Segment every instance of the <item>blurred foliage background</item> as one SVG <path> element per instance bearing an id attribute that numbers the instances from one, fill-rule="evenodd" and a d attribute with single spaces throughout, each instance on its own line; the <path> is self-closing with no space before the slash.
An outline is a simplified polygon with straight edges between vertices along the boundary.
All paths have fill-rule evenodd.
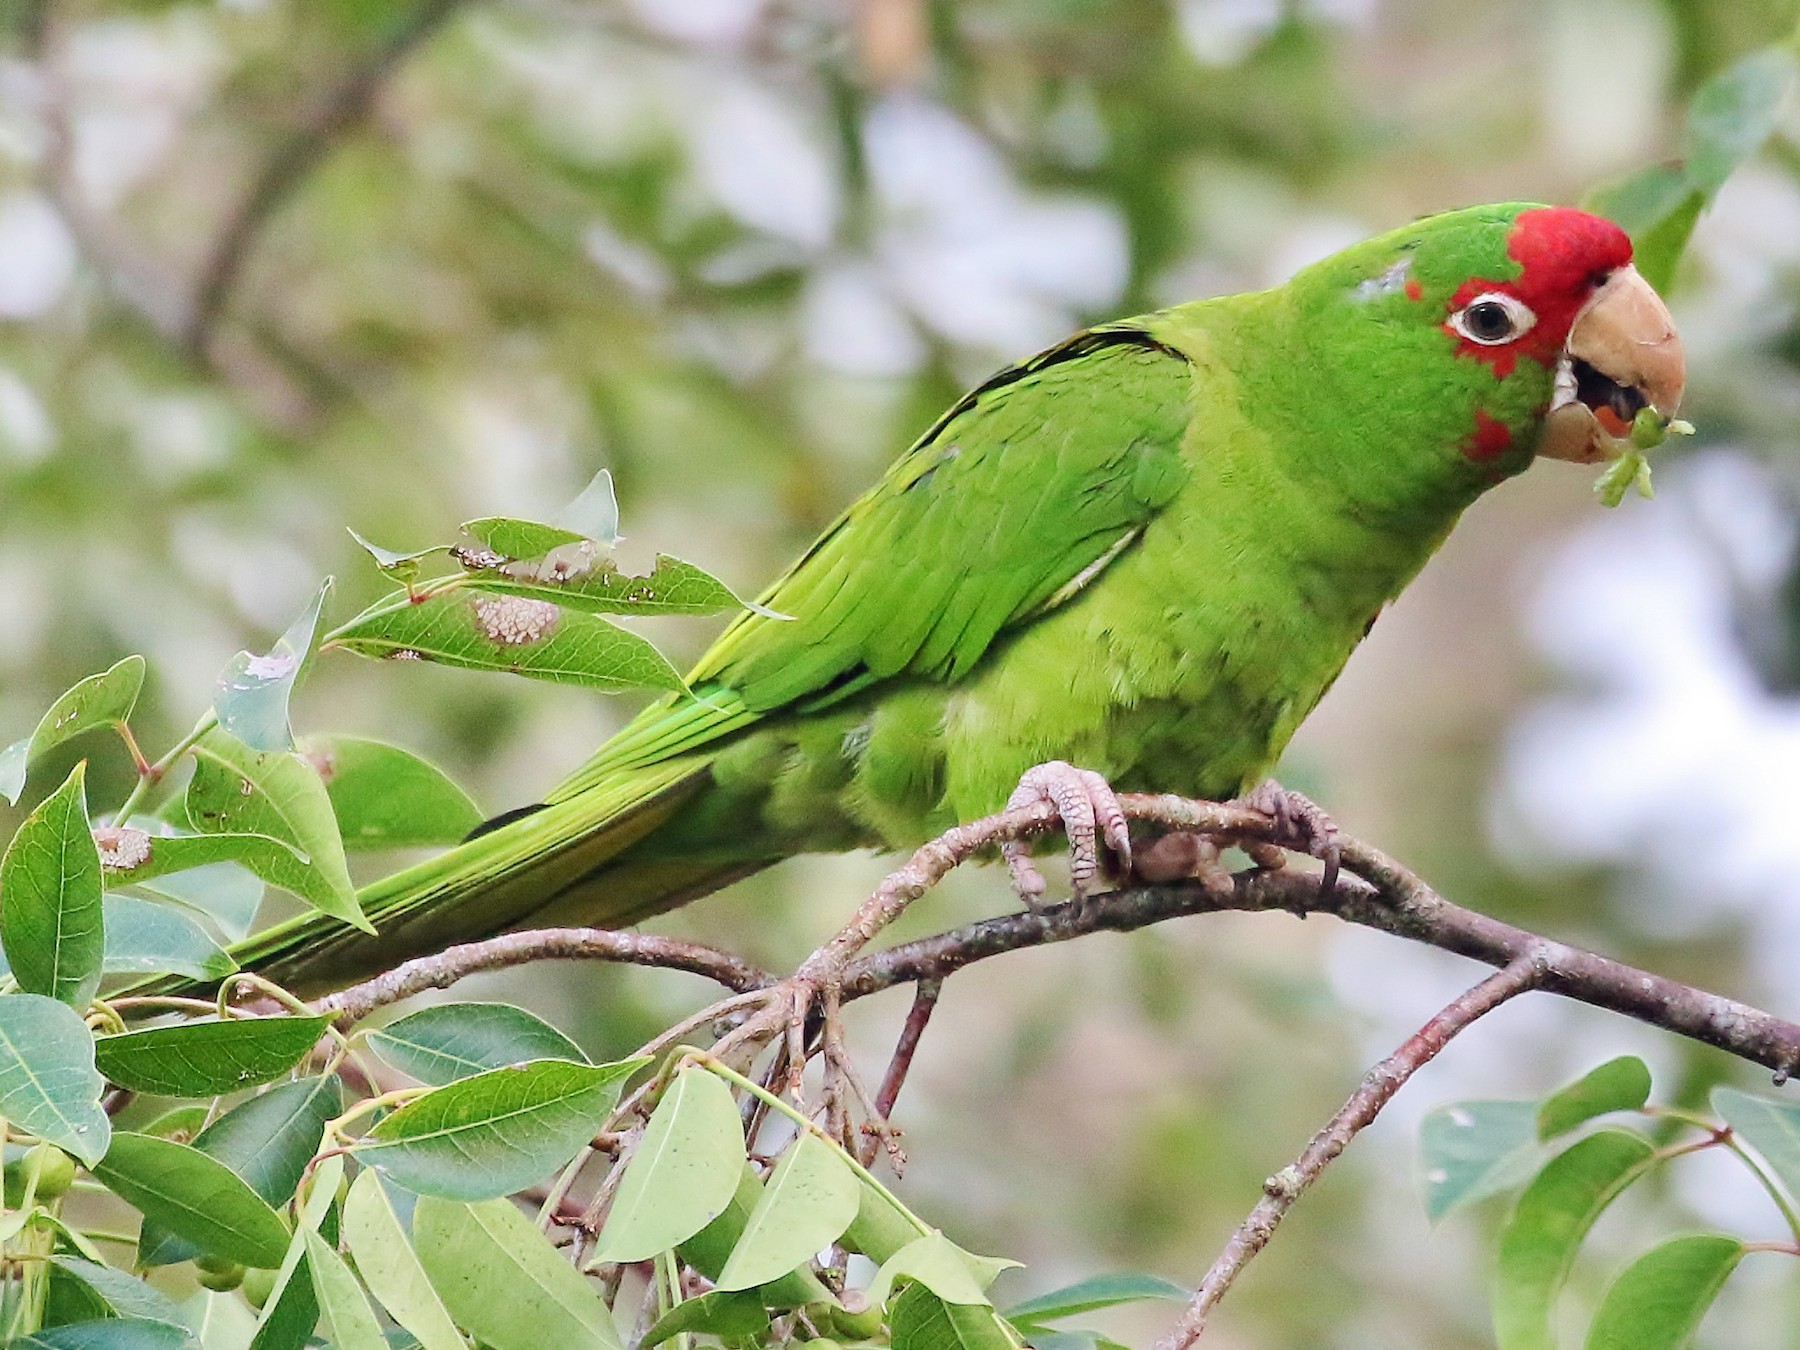
<path id="1" fill-rule="evenodd" d="M 400 549 L 438 541 L 467 516 L 550 513 L 604 465 L 617 477 L 631 561 L 675 551 L 753 593 L 967 383 L 1089 320 L 1277 281 L 1302 263 L 1411 216 L 1484 199 L 1566 200 L 1669 151 L 1676 115 L 1699 80 L 1794 25 L 1792 0 L 1301 0 L 3 0 L 0 37 L 0 741 L 25 732 L 61 688 L 132 650 L 152 660 L 151 751 L 189 726 L 233 650 L 264 647 L 330 572 L 341 616 L 382 588 L 343 526 Z M 1800 588 L 1793 547 L 1800 514 L 1800 120 L 1793 120 L 1705 217 L 1671 298 L 1689 346 L 1695 441 L 1664 463 L 1658 499 L 1602 517 L 1580 472 L 1542 467 L 1486 499 L 1369 641 L 1295 746 L 1284 775 L 1462 902 L 1794 1015 L 1800 955 Z M 1192 1282 L 1258 1192 L 1374 1060 L 1479 973 L 1459 961 L 1325 923 L 1235 916 L 1019 956 L 952 981 L 899 1110 L 912 1157 L 908 1196 L 963 1243 L 1029 1260 L 1013 1295 L 1110 1268 L 1141 1267 Z M 1620 1051 L 1645 1054 L 1670 1100 L 1744 1071 L 1603 1014 L 1530 998 L 1480 1025 L 1416 1082 L 1305 1203 L 1228 1303 L 1211 1339 L 1227 1346 L 1454 1350 L 1485 1345 L 1490 1222 L 1426 1227 L 1412 1175 L 1417 1117 L 1448 1097 L 1534 1095 Z M 329 657 L 300 697 L 301 726 L 379 734 L 435 756 L 496 810 L 536 799 L 630 711 L 576 690 Z M 796 862 L 667 921 L 775 964 L 795 960 L 884 870 L 867 857 Z M 623 1052 L 703 995 L 679 977 L 546 966 L 480 986 L 548 1013 L 598 1054 Z M 1603 1221 L 1601 1251 L 1701 1222 L 1778 1237 L 1776 1215 L 1730 1166 L 1706 1156 Z M 1768 1256 L 1738 1274 L 1701 1343 L 1755 1350 L 1800 1340 L 1800 1281 Z M 912 928 L 1008 905 L 999 874 L 959 876 Z M 882 1053 L 905 1008 L 902 999 L 858 1011 L 871 1055 Z M 122 795 L 130 765 L 109 747 L 92 768 L 97 803 Z M 1135 1342 L 1159 1331 L 1158 1310 L 1119 1313 L 1110 1329 Z M 697 654 L 708 627 L 655 627 L 674 657 Z"/>

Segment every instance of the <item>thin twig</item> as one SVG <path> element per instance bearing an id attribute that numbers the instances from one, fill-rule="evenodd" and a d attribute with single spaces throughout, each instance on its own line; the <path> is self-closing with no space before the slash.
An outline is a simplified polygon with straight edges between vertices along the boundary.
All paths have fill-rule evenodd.
<path id="1" fill-rule="evenodd" d="M 889 1120 L 910 1069 L 915 1053 L 940 996 L 942 985 L 941 979 L 924 979 L 917 984 L 912 1004 L 875 1099 L 875 1110 L 882 1121 Z M 866 1142 L 868 1157 L 864 1158 L 865 1167 L 871 1161 L 878 1145 L 878 1139 L 872 1138 Z"/>
<path id="2" fill-rule="evenodd" d="M 370 52 L 327 92 L 268 158 L 235 209 L 226 217 L 197 273 L 179 338 L 190 353 L 203 353 L 261 230 L 335 147 L 340 135 L 366 120 L 383 86 L 401 64 L 455 13 L 464 0 L 421 0 L 377 48 Z"/>
<path id="3" fill-rule="evenodd" d="M 317 1012 L 335 1014 L 340 1024 L 348 1026 L 383 1006 L 431 989 L 446 987 L 471 974 L 547 959 L 598 960 L 681 970 L 701 975 L 739 994 L 769 987 L 775 984 L 774 977 L 736 956 L 701 944 L 658 935 L 587 928 L 560 928 L 515 932 L 478 942 L 452 946 L 439 953 L 405 962 L 378 976 L 321 999 L 314 1005 Z"/>
<path id="4" fill-rule="evenodd" d="M 1370 1072 L 1338 1113 L 1317 1133 L 1296 1161 L 1264 1182 L 1264 1194 L 1218 1256 L 1176 1326 L 1158 1345 L 1156 1350 L 1185 1350 L 1203 1334 L 1208 1316 L 1255 1255 L 1261 1251 L 1296 1200 L 1344 1150 L 1359 1131 L 1366 1127 L 1418 1069 L 1435 1057 L 1455 1035 L 1509 999 L 1537 985 L 1542 973 L 1532 957 L 1525 954 L 1458 997 Z"/>

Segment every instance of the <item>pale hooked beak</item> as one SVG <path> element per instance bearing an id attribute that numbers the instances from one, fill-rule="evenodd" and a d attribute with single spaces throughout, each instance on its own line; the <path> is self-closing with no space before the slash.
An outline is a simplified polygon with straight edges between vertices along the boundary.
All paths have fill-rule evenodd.
<path id="1" fill-rule="evenodd" d="M 1579 463 L 1593 463 L 1614 459 L 1630 447 L 1630 426 L 1641 409 L 1651 407 L 1665 424 L 1677 413 L 1684 386 L 1685 365 L 1682 347 L 1667 306 L 1633 266 L 1617 269 L 1592 295 L 1575 320 L 1556 369 L 1553 399 L 1537 449 L 1538 455 Z"/>

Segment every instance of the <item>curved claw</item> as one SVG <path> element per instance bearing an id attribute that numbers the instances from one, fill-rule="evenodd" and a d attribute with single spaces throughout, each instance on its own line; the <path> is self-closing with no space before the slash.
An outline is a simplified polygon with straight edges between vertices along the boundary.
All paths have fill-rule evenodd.
<path id="1" fill-rule="evenodd" d="M 1241 800 L 1242 804 L 1270 816 L 1284 842 L 1321 860 L 1323 864 L 1320 887 L 1321 894 L 1328 897 L 1335 889 L 1341 866 L 1341 851 L 1336 823 L 1316 804 L 1302 794 L 1285 789 L 1276 780 L 1268 779 Z"/>
<path id="2" fill-rule="evenodd" d="M 1045 802 L 1053 806 L 1062 819 L 1069 842 L 1071 883 L 1078 901 L 1093 892 L 1100 877 L 1099 843 L 1102 839 L 1127 872 L 1132 859 L 1128 822 L 1115 793 L 1103 775 L 1056 760 L 1035 766 L 1025 773 L 1006 804 L 1008 810 Z M 1038 909 L 1047 886 L 1029 856 L 1029 845 L 1024 841 L 1010 841 L 1001 847 L 1017 892 L 1028 908 Z"/>

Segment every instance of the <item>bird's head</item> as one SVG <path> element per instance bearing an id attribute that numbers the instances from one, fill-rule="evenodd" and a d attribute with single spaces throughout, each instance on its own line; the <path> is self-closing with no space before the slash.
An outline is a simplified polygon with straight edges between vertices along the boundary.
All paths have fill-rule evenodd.
<path id="1" fill-rule="evenodd" d="M 1618 225 L 1575 208 L 1513 203 L 1472 208 L 1426 218 L 1353 248 L 1302 273 L 1295 281 L 1312 299 L 1309 326 L 1335 327 L 1340 335 L 1317 349 L 1333 385 L 1345 389 L 1351 368 L 1364 385 L 1344 399 L 1367 413 L 1404 411 L 1424 428 L 1436 462 L 1477 486 L 1512 475 L 1539 456 L 1588 463 L 1614 458 L 1628 447 L 1631 422 L 1647 406 L 1664 422 L 1675 415 L 1684 386 L 1684 357 L 1669 310 L 1632 264 L 1632 243 Z"/>

